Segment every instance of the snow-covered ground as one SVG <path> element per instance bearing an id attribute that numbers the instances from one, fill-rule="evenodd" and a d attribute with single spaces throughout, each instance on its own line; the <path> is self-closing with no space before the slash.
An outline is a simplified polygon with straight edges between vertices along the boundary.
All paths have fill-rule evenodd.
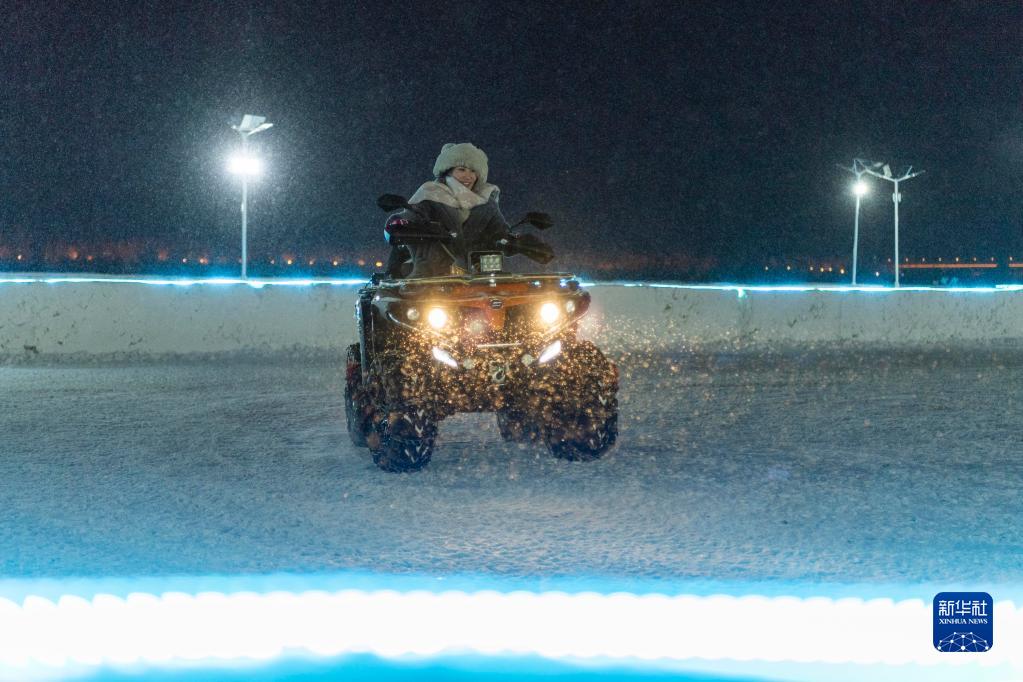
<path id="1" fill-rule="evenodd" d="M 796 353 L 788 355 L 618 355 L 622 375 L 620 444 L 594 464 L 555 461 L 541 448 L 504 444 L 490 415 L 459 415 L 443 424 L 433 463 L 421 473 L 394 475 L 376 470 L 367 451 L 351 446 L 344 430 L 340 363 L 284 358 L 273 361 L 89 367 L 0 367 L 0 578 L 332 571 L 342 569 L 388 573 L 471 574 L 511 577 L 603 576 L 622 579 L 859 582 L 1023 581 L 1023 438 L 1021 432 L 1023 353 Z"/>

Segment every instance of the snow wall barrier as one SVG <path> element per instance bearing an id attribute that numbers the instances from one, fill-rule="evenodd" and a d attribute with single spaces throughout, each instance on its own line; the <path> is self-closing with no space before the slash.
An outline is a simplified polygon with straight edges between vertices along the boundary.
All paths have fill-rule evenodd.
<path id="1" fill-rule="evenodd" d="M 242 282 L 233 280 L 179 280 L 47 277 L 42 275 L 0 278 L 0 357 L 8 362 L 39 360 L 151 359 L 181 355 L 254 354 L 339 354 L 355 339 L 354 302 L 360 282 L 276 280 Z M 961 289 L 812 287 L 756 287 L 598 283 L 587 285 L 594 303 L 583 325 L 583 334 L 610 351 L 710 351 L 781 350 L 808 347 L 877 347 L 932 348 L 1002 346 L 1023 347 L 1023 288 Z"/>

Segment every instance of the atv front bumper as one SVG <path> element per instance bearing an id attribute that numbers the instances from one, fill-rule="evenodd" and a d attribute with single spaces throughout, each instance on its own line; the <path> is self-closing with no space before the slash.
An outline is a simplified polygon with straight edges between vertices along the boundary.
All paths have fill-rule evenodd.
<path id="1" fill-rule="evenodd" d="M 510 405 L 530 402 L 530 396 L 536 397 L 549 382 L 552 374 L 559 372 L 563 353 L 562 341 L 553 341 L 531 353 L 516 346 L 477 348 L 460 354 L 435 346 L 410 361 L 403 372 L 411 381 L 405 384 L 406 399 L 420 399 L 444 406 L 446 412 L 479 412 L 499 410 Z"/>

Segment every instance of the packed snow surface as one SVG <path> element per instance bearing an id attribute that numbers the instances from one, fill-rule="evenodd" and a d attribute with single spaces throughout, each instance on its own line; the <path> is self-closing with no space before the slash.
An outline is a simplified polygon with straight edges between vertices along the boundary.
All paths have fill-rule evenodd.
<path id="1" fill-rule="evenodd" d="M 597 463 L 555 461 L 542 447 L 503 443 L 492 415 L 458 415 L 442 424 L 433 463 L 421 473 L 393 475 L 376 469 L 367 450 L 351 446 L 344 428 L 341 362 L 301 358 L 112 366 L 0 366 L 0 578 L 335 571 L 544 577 L 589 576 L 654 579 L 791 580 L 818 582 L 1021 581 L 1023 533 L 1022 352 L 839 353 L 821 351 L 773 355 L 618 354 L 622 375 L 620 441 Z"/>

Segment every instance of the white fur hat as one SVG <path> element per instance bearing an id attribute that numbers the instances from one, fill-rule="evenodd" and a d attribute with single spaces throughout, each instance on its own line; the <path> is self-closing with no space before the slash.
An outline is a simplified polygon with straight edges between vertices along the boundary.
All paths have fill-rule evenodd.
<path id="1" fill-rule="evenodd" d="M 471 143 L 448 143 L 444 145 L 433 167 L 433 173 L 436 178 L 440 178 L 445 172 L 457 166 L 463 166 L 476 172 L 478 177 L 477 187 L 487 182 L 488 170 L 488 160 L 486 155 L 482 150 Z"/>

